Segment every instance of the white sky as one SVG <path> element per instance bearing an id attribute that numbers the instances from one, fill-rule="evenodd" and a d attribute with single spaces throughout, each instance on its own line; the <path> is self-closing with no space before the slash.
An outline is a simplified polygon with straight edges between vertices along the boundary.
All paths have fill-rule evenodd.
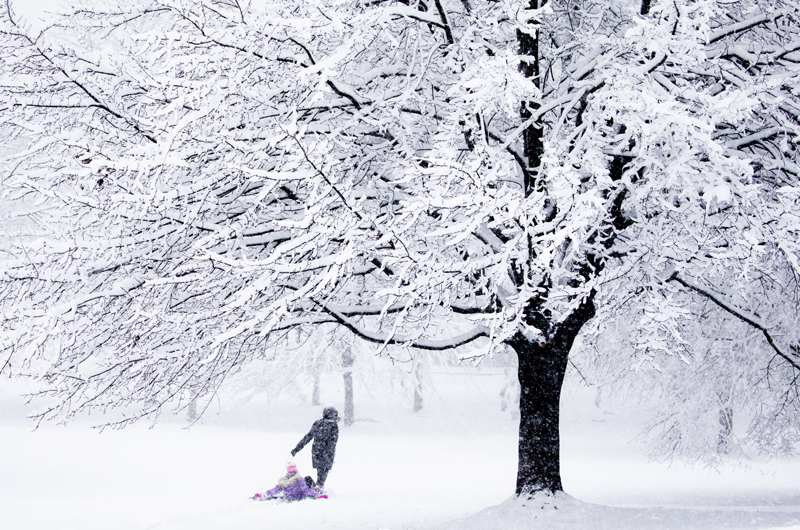
<path id="1" fill-rule="evenodd" d="M 23 18 L 28 23 L 35 26 L 40 20 L 46 17 L 48 12 L 56 11 L 62 0 L 11 0 L 12 7 L 16 15 Z"/>

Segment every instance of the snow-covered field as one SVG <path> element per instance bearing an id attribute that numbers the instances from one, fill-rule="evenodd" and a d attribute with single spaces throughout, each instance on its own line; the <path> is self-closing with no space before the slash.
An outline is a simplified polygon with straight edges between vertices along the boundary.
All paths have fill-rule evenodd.
<path id="1" fill-rule="evenodd" d="M 639 446 L 632 442 L 640 414 L 631 404 L 607 403 L 595 406 L 593 391 L 570 382 L 563 398 L 562 469 L 567 494 L 562 498 L 522 502 L 509 500 L 514 487 L 516 459 L 516 422 L 508 412 L 500 412 L 501 369 L 437 369 L 423 411 L 413 415 L 408 404 L 395 396 L 362 387 L 356 390 L 356 425 L 341 430 L 336 462 L 328 481 L 331 499 L 282 504 L 249 501 L 248 496 L 273 486 L 291 449 L 321 411 L 286 395 L 273 402 L 255 398 L 246 403 L 223 399 L 209 410 L 201 422 L 186 430 L 182 417 L 163 418 L 156 426 L 139 425 L 123 430 L 98 432 L 86 426 L 97 417 L 62 427 L 47 425 L 32 433 L 32 425 L 22 418 L 27 410 L 14 396 L 21 387 L 0 381 L 0 511 L 4 530 L 50 530 L 357 529 L 545 529 L 800 528 L 800 461 L 755 461 L 714 471 L 697 466 L 648 462 Z M 338 378 L 324 381 L 323 400 L 341 407 Z M 295 458 L 302 474 L 312 474 L 308 448 Z"/>

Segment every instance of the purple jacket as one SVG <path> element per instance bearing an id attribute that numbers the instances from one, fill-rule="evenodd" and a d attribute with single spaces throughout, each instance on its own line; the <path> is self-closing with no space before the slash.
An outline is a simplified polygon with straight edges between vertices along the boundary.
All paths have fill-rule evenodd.
<path id="1" fill-rule="evenodd" d="M 298 477 L 299 479 L 285 486 L 278 485 L 266 492 L 266 496 L 278 496 L 279 493 L 283 492 L 283 495 L 286 500 L 293 501 L 299 500 L 310 497 L 316 497 L 317 493 L 312 489 L 307 486 L 305 481 L 302 477 Z"/>

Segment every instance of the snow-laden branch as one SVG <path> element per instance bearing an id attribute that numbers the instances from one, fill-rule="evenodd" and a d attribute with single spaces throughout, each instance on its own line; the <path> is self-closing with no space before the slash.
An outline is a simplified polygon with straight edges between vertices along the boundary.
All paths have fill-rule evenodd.
<path id="1" fill-rule="evenodd" d="M 35 51 L 36 55 L 43 59 L 53 70 L 65 78 L 70 85 L 77 88 L 80 93 L 89 98 L 92 103 L 83 105 L 65 104 L 46 105 L 55 108 L 96 108 L 125 123 L 132 128 L 135 132 L 154 144 L 158 142 L 152 133 L 145 130 L 134 120 L 129 116 L 125 116 L 119 111 L 112 109 L 109 103 L 104 102 L 83 82 L 72 75 L 60 64 L 44 49 L 21 28 L 11 16 L 11 8 L 7 6 L 9 21 L 16 30 L 13 36 L 22 40 Z M 28 105 L 32 107 L 40 107 L 46 104 L 36 102 Z M 14 106 L 21 105 L 15 102 Z"/>
<path id="2" fill-rule="evenodd" d="M 511 145 L 528 128 L 535 125 L 544 115 L 553 110 L 571 102 L 574 96 L 572 92 L 554 99 L 534 111 L 530 117 L 516 128 L 506 137 L 501 149 L 505 149 Z M 584 87 L 588 92 L 605 83 L 603 80 L 598 80 Z"/>
<path id="3" fill-rule="evenodd" d="M 393 334 L 389 335 L 372 332 L 364 328 L 350 318 L 321 302 L 313 300 L 321 309 L 334 317 L 337 321 L 363 340 L 379 344 L 390 345 L 399 344 L 425 350 L 440 351 L 453 349 L 472 342 L 480 338 L 489 336 L 489 329 L 485 326 L 477 326 L 471 330 L 455 336 L 440 340 L 422 340 Z"/>
<path id="4" fill-rule="evenodd" d="M 786 9 L 777 11 L 773 13 L 766 13 L 754 16 L 741 22 L 725 26 L 713 32 L 709 37 L 708 45 L 721 39 L 733 34 L 742 32 L 759 25 L 771 22 L 788 14 L 799 11 L 797 8 L 788 8 Z"/>
<path id="5" fill-rule="evenodd" d="M 774 51 L 770 61 L 776 61 L 786 56 L 795 52 L 800 51 L 800 40 L 796 40 Z"/>
<path id="6" fill-rule="evenodd" d="M 787 132 L 783 127 L 771 127 L 764 130 L 751 134 L 750 134 L 738 139 L 726 142 L 726 147 L 733 149 L 740 149 L 748 146 L 754 143 L 776 136 L 782 132 Z"/>
<path id="7" fill-rule="evenodd" d="M 114 298 L 129 295 L 131 291 L 142 286 L 145 282 L 141 280 L 132 278 L 117 281 L 110 290 L 101 291 L 78 297 L 65 303 L 55 306 L 48 312 L 48 316 L 53 317 L 57 317 L 76 309 L 89 302 L 97 299 L 106 298 Z"/>
<path id="8" fill-rule="evenodd" d="M 501 239 L 499 238 L 487 227 L 486 223 L 481 223 L 473 233 L 474 236 L 491 248 L 494 253 L 502 253 L 504 245 Z"/>
<path id="9" fill-rule="evenodd" d="M 403 302 L 394 302 L 387 307 L 386 304 L 361 304 L 357 305 L 327 304 L 327 308 L 334 312 L 350 317 L 355 316 L 371 316 L 380 315 L 386 313 L 394 313 L 402 311 L 407 305 Z"/>
<path id="10" fill-rule="evenodd" d="M 400 6 L 393 6 L 384 10 L 384 12 L 388 17 L 395 16 L 413 19 L 433 25 L 441 29 L 445 29 L 445 26 L 439 18 L 427 12 L 421 11 L 408 6 L 398 5 Z"/>
<path id="11" fill-rule="evenodd" d="M 377 304 L 364 304 L 348 305 L 327 303 L 326 307 L 332 311 L 348 317 L 359 316 L 376 316 L 384 314 L 395 313 L 400 312 L 406 309 L 407 303 L 398 301 L 388 305 L 376 303 Z M 484 296 L 476 297 L 475 303 L 469 304 L 465 304 L 451 303 L 447 306 L 456 313 L 463 314 L 480 314 L 497 313 L 489 308 L 490 301 L 489 297 Z"/>

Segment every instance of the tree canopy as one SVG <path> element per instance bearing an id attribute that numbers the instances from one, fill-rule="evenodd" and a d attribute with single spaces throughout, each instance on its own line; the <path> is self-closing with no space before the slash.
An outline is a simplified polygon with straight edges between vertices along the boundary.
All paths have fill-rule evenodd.
<path id="1" fill-rule="evenodd" d="M 4 195 L 14 199 L 35 196 L 34 213 L 52 236 L 20 244 L 2 265 L 2 372 L 38 374 L 58 401 L 41 418 L 65 418 L 86 408 L 136 403 L 139 412 L 121 423 L 154 413 L 171 400 L 209 393 L 243 363 L 264 358 L 294 328 L 336 323 L 383 352 L 392 343 L 433 351 L 470 345 L 470 355 L 484 355 L 510 347 L 521 356 L 522 403 L 534 403 L 523 370 L 549 373 L 556 415 L 561 381 L 572 342 L 591 318 L 596 336 L 623 317 L 632 331 L 594 354 L 594 361 L 633 370 L 668 368 L 659 356 L 683 361 L 698 330 L 689 325 L 713 314 L 738 330 L 756 330 L 732 372 L 760 373 L 761 401 L 754 409 L 754 434 L 779 423 L 790 447 L 799 435 L 798 275 L 800 271 L 798 135 L 800 128 L 800 15 L 794 2 L 775 0 L 712 1 L 329 0 L 150 0 L 87 5 L 35 34 L 7 6 L 2 16 L 0 134 L 26 146 L 4 159 Z M 532 419 L 522 410 L 521 429 L 558 426 Z M 524 481 L 520 487 L 560 489 L 560 481 Z M 709 370 L 720 373 L 727 363 L 707 360 Z"/>

